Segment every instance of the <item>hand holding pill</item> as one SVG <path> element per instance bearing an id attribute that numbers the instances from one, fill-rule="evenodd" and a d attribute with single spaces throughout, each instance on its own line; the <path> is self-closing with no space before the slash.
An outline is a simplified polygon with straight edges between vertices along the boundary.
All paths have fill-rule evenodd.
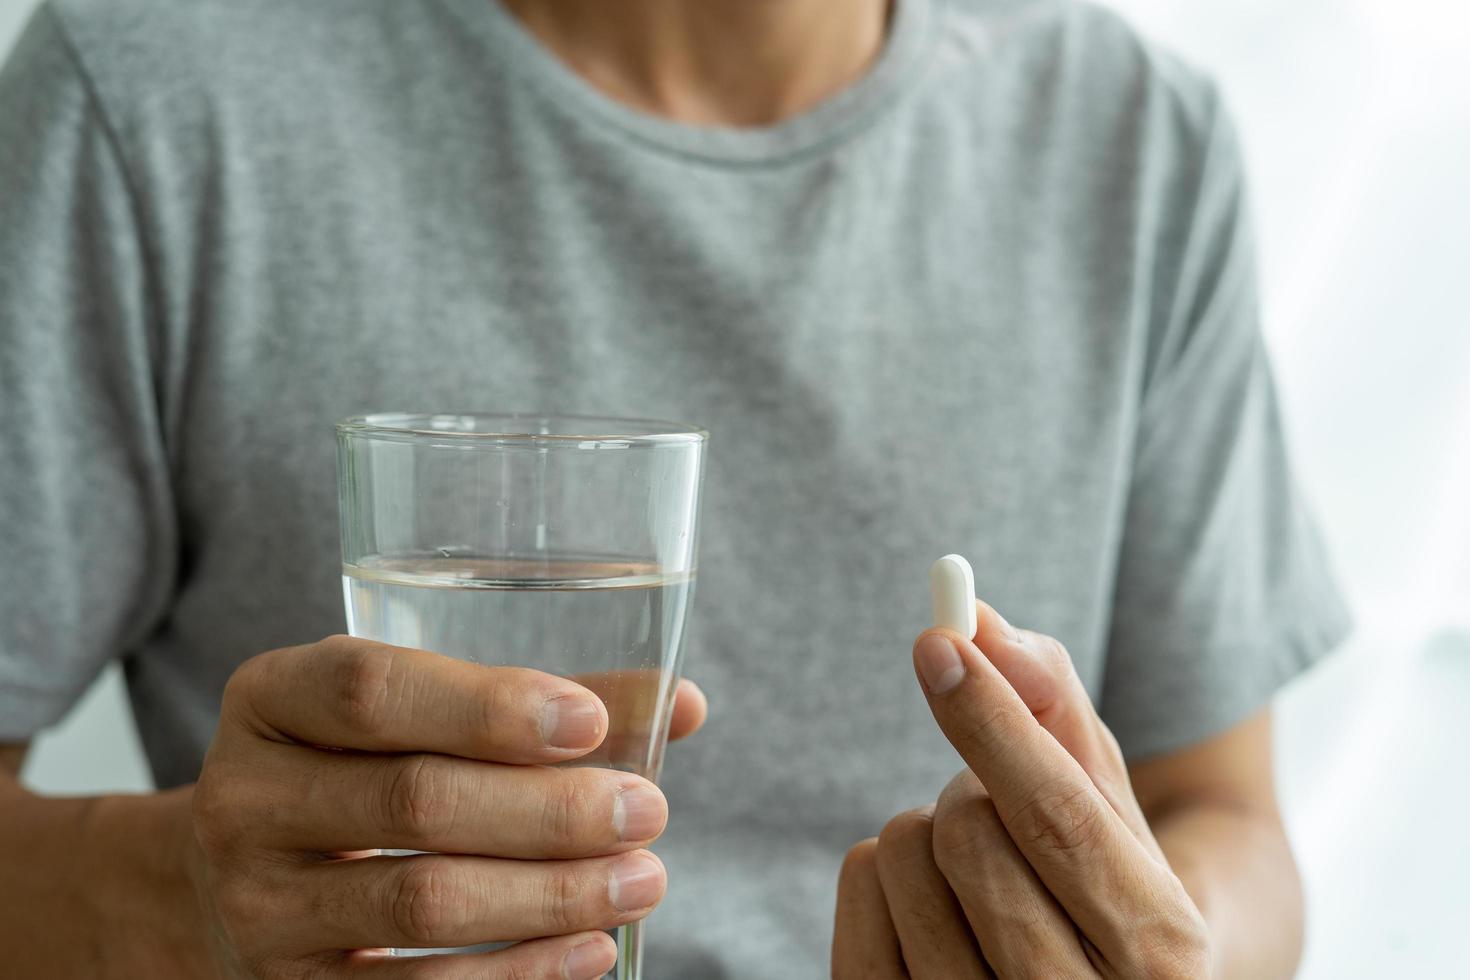
<path id="1" fill-rule="evenodd" d="M 1120 749 L 1095 711 L 1063 645 L 1049 636 L 1013 627 L 990 606 L 975 599 L 972 568 L 962 556 L 946 555 L 930 569 L 935 626 L 921 634 L 913 649 L 915 671 L 937 723 L 967 764 L 931 806 L 895 816 L 879 837 L 857 844 L 849 853 L 840 879 L 833 956 L 833 977 L 1143 976 L 1194 977 L 1209 975 L 1210 955 L 1204 920 L 1165 859 L 1134 795 Z"/>

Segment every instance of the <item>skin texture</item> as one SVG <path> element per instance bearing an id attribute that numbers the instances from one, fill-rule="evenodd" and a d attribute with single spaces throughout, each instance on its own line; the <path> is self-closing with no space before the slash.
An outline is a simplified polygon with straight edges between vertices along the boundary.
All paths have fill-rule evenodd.
<path id="1" fill-rule="evenodd" d="M 568 951 L 581 947 L 588 976 L 612 962 L 609 940 L 592 929 L 644 913 L 609 908 L 606 869 L 648 842 L 610 837 L 612 785 L 586 786 L 574 805 L 569 786 L 627 777 L 531 773 L 528 764 L 576 757 L 536 744 L 529 715 L 550 688 L 576 698 L 572 683 L 542 676 L 498 678 L 340 639 L 257 657 L 233 680 L 199 785 L 143 796 L 48 799 L 24 791 L 17 779 L 24 747 L 0 747 L 0 942 L 16 976 L 115 978 L 308 977 L 564 977 Z M 1300 945 L 1300 895 L 1270 788 L 1269 720 L 1263 716 L 1199 746 L 1125 770 L 1106 731 L 1066 686 L 1065 655 L 1039 653 L 1038 666 L 979 636 L 992 664 L 971 646 L 965 655 L 989 686 L 976 715 L 973 683 L 931 700 L 938 719 L 970 763 L 932 808 L 896 817 L 881 837 L 855 846 L 841 872 L 833 973 L 840 978 L 1011 975 L 1018 944 L 1033 944 L 1078 973 L 1271 977 L 1289 973 Z M 888 0 L 623 0 L 612 18 L 601 0 L 505 0 L 529 31 L 566 64 L 611 98 L 679 122 L 734 126 L 771 125 L 807 109 L 858 79 L 881 51 Z M 438 944 L 486 937 L 496 935 L 550 935 L 504 953 L 455 962 L 390 961 L 346 948 L 415 940 Z M 680 689 L 671 738 L 690 733 L 705 717 L 704 697 L 688 684 Z M 394 843 L 431 851 L 455 844 L 459 853 L 410 859 L 394 867 L 353 849 Z M 454 896 L 493 897 L 494 923 L 456 921 Z M 521 813 L 496 836 L 466 814 Z M 1136 914 L 1124 923 L 1108 916 L 1115 901 Z"/>
<path id="2" fill-rule="evenodd" d="M 24 752 L 6 748 L 7 775 L 0 777 L 0 829 L 13 855 L 0 866 L 0 941 L 7 949 L 7 967 L 21 976 L 326 978 L 333 977 L 599 977 L 612 965 L 616 950 L 604 929 L 644 917 L 663 895 L 665 872 L 645 847 L 662 832 L 668 811 L 658 788 L 637 776 L 598 768 L 550 768 L 595 750 L 609 730 L 606 709 L 592 691 L 571 680 L 519 668 L 491 668 L 345 636 L 272 652 L 245 662 L 226 686 L 219 727 L 195 786 L 144 796 L 48 800 L 26 792 L 14 777 Z M 512 938 L 534 940 L 504 951 L 424 962 L 382 957 L 384 946 L 453 946 Z M 707 712 L 703 695 L 688 681 L 678 691 L 671 738 L 697 730 Z M 376 846 L 443 852 L 406 858 L 377 857 Z"/>
<path id="3" fill-rule="evenodd" d="M 1134 789 L 1164 853 L 1210 925 L 1216 977 L 1290 977 L 1303 946 L 1304 902 L 1300 880 L 1280 816 L 1273 783 L 1271 721 L 1269 709 L 1222 734 L 1188 750 L 1137 764 L 1131 770 Z"/>
<path id="4" fill-rule="evenodd" d="M 889 16 L 889 0 L 643 0 L 619 0 L 616 16 L 609 16 L 605 0 L 506 0 L 505 4 L 546 48 L 603 94 L 640 110 L 684 123 L 741 127 L 771 125 L 808 109 L 859 79 L 880 52 Z"/>
<path id="5" fill-rule="evenodd" d="M 897 815 L 878 836 L 850 850 L 839 879 L 832 972 L 838 980 L 1045 976 L 1092 977 L 1290 977 L 1301 946 L 1301 892 L 1272 789 L 1269 714 L 1265 712 L 1198 746 L 1127 769 L 1113 737 L 1097 716 L 1062 645 L 1050 637 L 1012 627 L 985 603 L 978 603 L 979 627 L 973 640 L 944 630 L 926 631 L 915 645 L 916 670 L 937 722 L 966 763 L 933 805 Z"/>
<path id="6" fill-rule="evenodd" d="M 1003 747 L 1042 730 L 1076 763 L 1132 834 L 1138 848 L 1122 843 L 1157 889 L 1130 900 L 1164 907 L 1154 915 L 1140 913 L 1083 944 L 1070 917 L 1012 839 L 1002 811 L 972 768 L 962 771 L 935 806 L 897 816 L 877 839 L 856 845 L 842 868 L 832 972 L 840 978 L 1007 976 L 1019 971 L 1002 954 L 1021 942 L 1032 967 L 1037 947 L 1059 958 L 1059 974 L 1288 976 L 1300 945 L 1300 894 L 1270 787 L 1269 718 L 1264 714 L 1199 746 L 1140 764 L 1120 777 L 1115 745 L 1082 699 L 1063 696 L 1073 677 L 1061 649 L 1032 633 L 1018 646 L 984 639 L 996 623 L 982 606 L 980 638 L 1010 673 L 985 673 L 1001 707 L 977 724 L 960 688 L 937 697 L 936 716 L 968 747 L 990 725 Z M 318 647 L 279 651 L 250 663 L 257 677 L 234 681 L 206 774 L 222 785 L 213 803 L 199 804 L 195 787 L 141 797 L 46 800 L 24 792 L 13 778 L 0 777 L 0 832 L 16 845 L 0 868 L 0 934 L 20 975 L 117 977 L 326 976 L 349 965 L 370 976 L 406 966 L 310 948 L 365 928 L 348 907 L 317 904 L 304 912 L 294 888 L 306 871 L 342 871 L 311 846 L 345 850 L 370 842 L 344 834 L 336 811 L 325 828 L 273 816 L 283 794 L 293 802 L 352 792 L 336 754 L 305 747 L 283 733 L 304 724 L 318 745 L 341 718 L 312 711 L 296 723 L 291 693 L 311 692 L 312 677 L 327 686 L 304 704 L 364 704 L 365 699 L 335 685 L 369 674 L 350 642 L 339 638 L 331 676 L 297 669 Z M 538 962 L 477 964 L 443 976 L 558 976 L 565 945 L 588 934 L 518 947 Z M 1079 809 L 1030 829 L 1024 839 L 1066 856 L 1110 850 L 1080 843 L 1092 822 Z M 403 844 L 432 848 L 432 811 L 400 795 Z M 707 710 L 698 688 L 681 687 L 672 729 L 676 737 L 697 729 Z M 380 741 L 369 757 L 382 766 L 375 784 L 428 754 L 388 752 L 396 743 Z M 522 836 L 500 839 L 497 848 L 536 848 L 548 855 L 573 846 L 570 838 L 543 839 L 527 824 Z M 1003 787 L 1035 767 L 1029 750 L 999 769 Z M 451 820 L 436 830 L 447 843 L 471 844 L 465 825 Z M 1129 960 L 1128 945 L 1171 951 L 1161 962 Z M 1092 867 L 1063 881 L 1117 886 Z M 0 753 L 7 772 L 18 772 L 24 749 L 10 746 Z M 385 879 L 373 872 L 352 881 L 364 893 Z M 494 739 L 465 756 L 510 751 Z M 403 650 L 393 655 L 429 664 L 442 658 Z M 413 685 L 420 671 L 402 669 L 393 686 Z M 466 680 L 465 690 L 487 694 L 482 677 Z M 603 835 L 585 850 L 620 849 Z M 356 741 L 390 738 L 370 725 Z M 263 681 L 263 707 L 245 695 Z M 936 845 L 936 816 L 949 836 Z M 314 941 L 312 928 L 339 932 Z M 972 673 L 984 658 L 971 646 Z M 452 770 L 466 760 L 447 756 Z"/>

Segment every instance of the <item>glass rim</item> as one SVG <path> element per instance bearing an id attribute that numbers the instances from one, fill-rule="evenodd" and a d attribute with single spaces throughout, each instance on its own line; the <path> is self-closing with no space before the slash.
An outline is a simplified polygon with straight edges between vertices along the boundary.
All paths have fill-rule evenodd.
<path id="1" fill-rule="evenodd" d="M 334 425 L 338 435 L 390 441 L 421 441 L 431 439 L 446 439 L 475 445 L 552 447 L 576 449 L 692 446 L 701 444 L 709 438 L 707 430 L 685 423 L 651 419 L 548 412 L 440 412 L 436 413 L 386 412 L 349 416 Z M 515 431 L 538 422 L 545 428 L 560 428 L 571 431 L 551 432 Z"/>

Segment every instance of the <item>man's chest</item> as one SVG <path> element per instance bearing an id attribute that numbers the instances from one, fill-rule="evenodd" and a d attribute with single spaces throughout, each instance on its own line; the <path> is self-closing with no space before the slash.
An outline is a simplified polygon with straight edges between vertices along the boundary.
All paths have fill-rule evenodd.
<path id="1" fill-rule="evenodd" d="M 266 220 L 224 256 L 201 290 L 183 432 L 183 493 L 201 555 L 255 554 L 263 564 L 294 550 L 311 569 L 329 571 L 335 546 L 331 422 L 348 414 L 387 410 L 538 410 L 688 419 L 712 430 L 696 628 L 732 673 L 780 678 L 839 659 L 852 670 L 906 642 L 922 604 L 923 569 L 935 555 L 960 550 L 976 560 L 980 588 L 1026 623 L 1062 636 L 1096 680 L 1103 616 L 1131 427 L 1128 305 L 1085 277 L 1070 282 L 1078 257 L 1052 251 L 1025 262 L 1005 208 L 874 207 L 887 183 L 912 177 L 836 169 L 762 187 L 721 180 L 659 190 L 657 175 L 633 171 L 603 184 L 527 182 L 491 172 L 483 186 L 425 189 L 383 176 L 355 189 L 357 206 L 316 208 L 289 221 Z M 268 570 L 221 560 L 203 570 L 270 581 Z M 810 662 L 755 654 L 795 644 L 826 652 Z"/>

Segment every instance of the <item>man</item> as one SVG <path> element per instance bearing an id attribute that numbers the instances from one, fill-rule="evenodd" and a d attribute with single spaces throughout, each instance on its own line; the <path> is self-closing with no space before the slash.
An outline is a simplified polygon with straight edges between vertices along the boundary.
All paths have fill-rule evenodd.
<path id="1" fill-rule="evenodd" d="M 0 79 L 0 517 L 8 543 L 0 599 L 0 741 L 12 744 L 0 818 L 0 936 L 18 976 L 600 977 L 614 955 L 601 929 L 650 913 L 650 975 L 683 978 L 1079 975 L 1285 977 L 1300 952 L 1301 897 L 1271 789 L 1270 694 L 1339 639 L 1346 620 L 1288 469 L 1259 328 L 1237 152 L 1214 89 L 1095 7 L 1048 0 L 513 0 L 52 0 L 40 9 Z M 357 411 L 546 408 L 692 420 L 714 429 L 690 667 L 719 706 L 703 735 L 672 751 L 662 791 L 628 775 L 535 767 L 583 754 L 606 732 L 601 704 L 571 681 L 327 636 L 342 629 L 329 423 Z M 38 799 L 14 782 L 27 739 L 58 717 L 109 658 L 121 656 L 159 794 L 84 800 Z M 926 632 L 907 661 L 929 560 L 951 550 L 971 557 L 984 598 L 977 635 Z M 435 947 L 525 938 L 510 950 L 434 961 L 381 957 L 383 946 Z M 676 735 L 699 727 L 704 700 L 683 688 Z M 361 854 L 379 845 L 445 852 L 403 860 Z"/>

